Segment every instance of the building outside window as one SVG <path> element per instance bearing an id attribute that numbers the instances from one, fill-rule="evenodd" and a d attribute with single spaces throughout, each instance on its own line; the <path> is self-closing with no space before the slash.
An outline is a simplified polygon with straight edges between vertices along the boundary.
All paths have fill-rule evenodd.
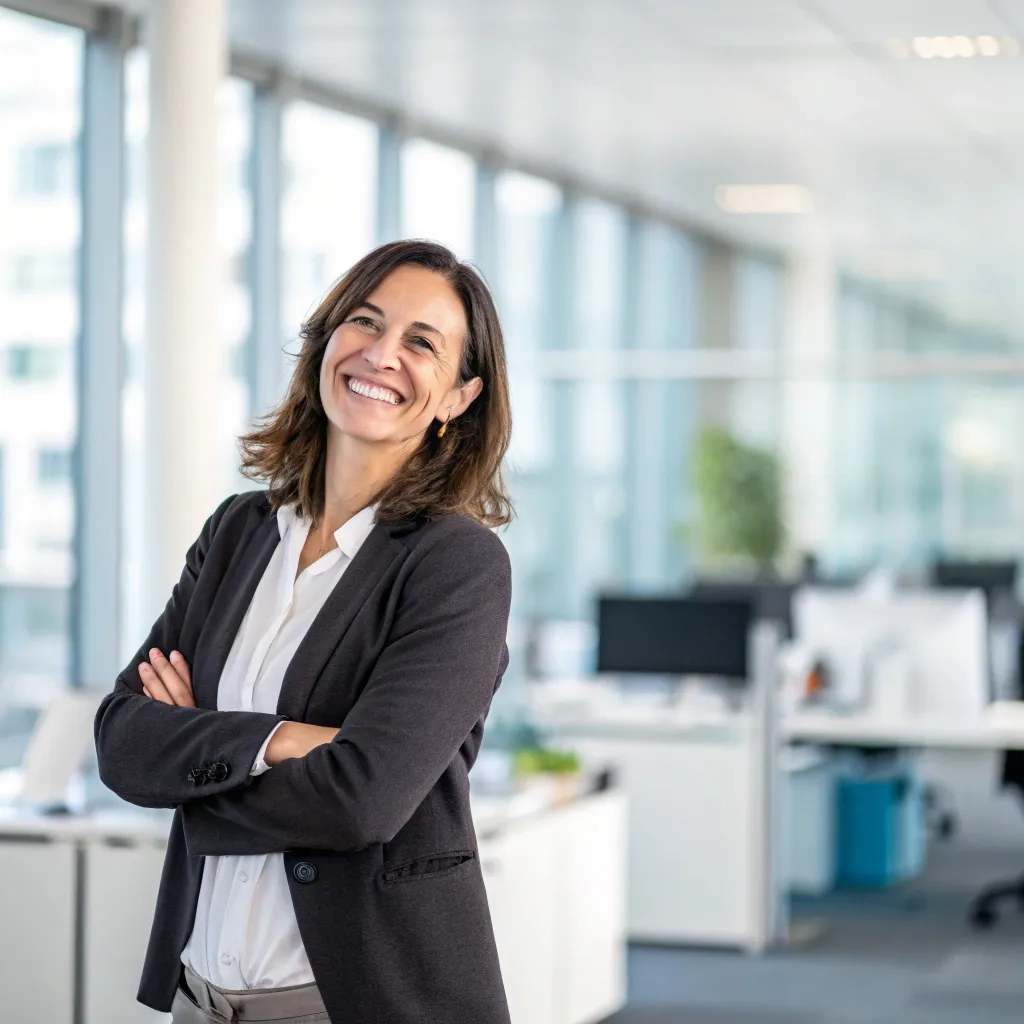
<path id="1" fill-rule="evenodd" d="M 282 256 L 282 342 L 290 352 L 297 351 L 296 340 L 302 322 L 310 315 L 332 285 L 351 265 L 376 245 L 377 180 L 379 128 L 372 122 L 300 100 L 285 107 L 282 128 L 282 156 L 285 182 L 281 210 Z"/>
<path id="2" fill-rule="evenodd" d="M 401 234 L 408 238 L 423 238 L 439 242 L 450 249 L 461 259 L 472 259 L 474 255 L 474 213 L 476 166 L 469 155 L 424 139 L 410 139 L 403 144 L 401 152 Z"/>
<path id="3" fill-rule="evenodd" d="M 76 170 L 76 148 L 65 140 L 60 141 L 36 143 L 25 146 L 17 154 L 16 193 L 23 198 L 36 197 L 49 197 L 74 191 Z"/>
<path id="4" fill-rule="evenodd" d="M 0 448 L 4 452 L 0 541 L 0 708 L 42 704 L 68 682 L 71 659 L 67 607 L 73 577 L 74 494 L 67 469 L 67 455 L 76 442 L 77 402 L 74 356 L 79 327 L 78 264 L 80 208 L 76 171 L 81 123 L 82 32 L 0 8 L 0 309 L 0 353 Z M 0 743 L 0 765 L 9 755 Z"/>

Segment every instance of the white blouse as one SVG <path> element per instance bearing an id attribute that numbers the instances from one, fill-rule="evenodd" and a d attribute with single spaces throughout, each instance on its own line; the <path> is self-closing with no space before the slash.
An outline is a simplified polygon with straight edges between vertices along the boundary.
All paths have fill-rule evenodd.
<path id="1" fill-rule="evenodd" d="M 206 857 L 193 931 L 181 955 L 182 962 L 211 984 L 231 990 L 302 985 L 314 981 L 295 917 L 281 854 Z M 275 713 L 285 671 L 311 623 L 374 526 L 375 505 L 361 510 L 334 533 L 338 546 L 323 555 L 296 578 L 300 554 L 309 532 L 310 521 L 297 517 L 292 506 L 280 508 L 277 516 L 281 540 L 268 563 L 234 641 L 219 682 L 217 709 Z M 250 773 L 258 774 L 269 769 L 263 758 L 275 727 L 263 745 Z"/>

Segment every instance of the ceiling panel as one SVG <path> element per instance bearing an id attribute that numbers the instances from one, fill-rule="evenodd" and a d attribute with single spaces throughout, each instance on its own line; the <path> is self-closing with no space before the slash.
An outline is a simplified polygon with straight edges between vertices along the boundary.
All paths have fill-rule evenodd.
<path id="1" fill-rule="evenodd" d="M 810 237 L 830 239 L 849 265 L 863 265 L 865 253 L 904 249 L 934 251 L 943 278 L 901 286 L 1024 328 L 1024 293 L 1017 268 L 1024 267 L 1024 201 L 1018 184 L 1024 170 L 1024 58 L 938 60 L 896 59 L 885 41 L 922 35 L 1024 35 L 1024 0 L 505 0 L 231 0 L 230 34 L 235 48 L 282 64 L 298 74 L 406 113 L 420 123 L 490 145 L 515 161 L 627 194 L 737 241 L 786 249 Z M 817 212 L 807 217 L 730 217 L 714 205 L 715 185 L 734 182 L 797 182 L 813 189 Z"/>
<path id="2" fill-rule="evenodd" d="M 647 22 L 654 31 L 672 30 L 678 42 L 689 47 L 720 48 L 780 48 L 785 49 L 831 45 L 836 41 L 836 34 L 817 19 L 808 15 L 803 5 L 793 0 L 773 0 L 758 3 L 751 0 L 715 0 L 711 2 L 681 2 L 677 0 L 636 0 L 629 5 L 638 20 Z"/>
<path id="3" fill-rule="evenodd" d="M 916 36 L 1005 34 L 1010 31 L 1006 23 L 985 0 L 810 0 L 808 7 L 817 10 L 827 22 L 841 27 L 843 34 L 860 41 L 883 41 L 889 38 L 912 38 Z"/>

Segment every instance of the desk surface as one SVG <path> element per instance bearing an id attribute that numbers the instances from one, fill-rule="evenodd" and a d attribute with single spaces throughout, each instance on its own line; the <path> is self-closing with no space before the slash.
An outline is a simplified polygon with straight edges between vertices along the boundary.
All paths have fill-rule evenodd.
<path id="1" fill-rule="evenodd" d="M 891 746 L 989 750 L 1024 749 L 1024 702 L 993 704 L 975 719 L 911 715 L 886 717 L 864 713 L 846 714 L 827 711 L 803 711 L 782 715 L 778 728 L 785 740 L 840 745 Z M 532 704 L 536 724 L 557 732 L 602 735 L 639 735 L 692 741 L 703 736 L 742 738 L 749 723 L 747 715 L 663 706 L 631 706 L 627 700 L 616 705 L 608 687 L 585 680 L 569 680 L 547 689 L 548 683 L 537 684 L 539 693 L 554 696 L 560 691 L 569 698 L 563 703 L 541 699 Z"/>
<path id="2" fill-rule="evenodd" d="M 889 718 L 864 714 L 844 715 L 827 712 L 801 712 L 786 716 L 781 723 L 782 735 L 789 740 L 821 743 L 971 749 L 1024 749 L 1024 704 L 993 704 L 977 719 L 945 719 L 921 717 Z"/>
<path id="3" fill-rule="evenodd" d="M 100 809 L 78 814 L 48 815 L 15 806 L 0 806 L 0 841 L 6 838 L 34 839 L 39 841 L 98 842 L 128 845 L 165 845 L 174 813 L 168 810 L 149 810 L 126 805 L 124 809 Z M 471 811 L 478 838 L 484 839 L 542 814 L 557 813 L 560 809 L 596 794 L 593 777 L 579 776 L 563 780 L 538 777 L 527 781 L 514 793 L 490 794 L 485 791 L 471 793 Z"/>

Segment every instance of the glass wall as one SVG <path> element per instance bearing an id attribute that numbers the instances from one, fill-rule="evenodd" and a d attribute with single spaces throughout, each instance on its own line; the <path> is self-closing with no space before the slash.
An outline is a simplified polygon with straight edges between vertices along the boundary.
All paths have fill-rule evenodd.
<path id="1" fill-rule="evenodd" d="M 691 562 L 685 541 L 687 523 L 696 512 L 690 499 L 692 448 L 699 419 L 699 382 L 663 375 L 659 362 L 665 354 L 696 349 L 700 331 L 700 250 L 686 235 L 659 222 L 643 221 L 635 228 L 631 262 L 635 280 L 634 294 L 626 321 L 626 344 L 643 375 L 628 384 L 628 552 L 627 579 L 632 588 L 647 590 L 678 588 Z"/>
<path id="2" fill-rule="evenodd" d="M 495 183 L 496 272 L 493 287 L 506 341 L 514 428 L 506 469 L 506 480 L 516 508 L 517 518 L 504 535 L 516 568 L 515 613 L 530 617 L 555 613 L 549 600 L 559 573 L 555 509 L 556 454 L 554 416 L 556 384 L 542 375 L 542 353 L 556 346 L 561 326 L 559 305 L 563 291 L 558 278 L 564 200 L 558 188 L 544 180 L 513 172 L 499 174 Z"/>
<path id="3" fill-rule="evenodd" d="M 283 340 L 296 339 L 300 327 L 332 285 L 355 261 L 371 249 L 377 241 L 378 128 L 374 123 L 300 100 L 285 107 L 282 128 L 283 193 L 281 211 L 282 253 L 282 318 Z"/>
<path id="4" fill-rule="evenodd" d="M 70 590 L 73 578 L 74 492 L 71 457 L 76 441 L 77 403 L 76 348 L 79 323 L 78 269 L 81 219 L 78 174 L 81 123 L 83 35 L 78 31 L 0 9 L 0 309 L 0 549 L 0 765 L 14 758 L 6 704 L 41 705 L 68 681 L 70 662 Z"/>
<path id="5" fill-rule="evenodd" d="M 1015 441 L 1024 426 L 1024 406 L 1019 379 L 979 375 L 953 376 L 924 364 L 930 356 L 975 356 L 1019 350 L 1009 339 L 990 332 L 951 324 L 920 308 L 859 282 L 845 281 L 840 298 L 841 351 L 844 356 L 902 355 L 920 362 L 922 369 L 915 374 L 913 362 L 888 376 L 883 366 L 876 374 L 843 378 L 837 385 L 835 470 L 836 522 L 825 561 L 836 570 L 850 572 L 878 564 L 920 573 L 939 555 L 973 558 L 1020 558 L 1024 550 L 1024 456 Z"/>
<path id="6" fill-rule="evenodd" d="M 401 148 L 401 232 L 404 237 L 430 239 L 446 245 L 461 259 L 472 259 L 474 255 L 475 166 L 471 157 L 462 152 L 421 139 L 410 139 Z"/>

